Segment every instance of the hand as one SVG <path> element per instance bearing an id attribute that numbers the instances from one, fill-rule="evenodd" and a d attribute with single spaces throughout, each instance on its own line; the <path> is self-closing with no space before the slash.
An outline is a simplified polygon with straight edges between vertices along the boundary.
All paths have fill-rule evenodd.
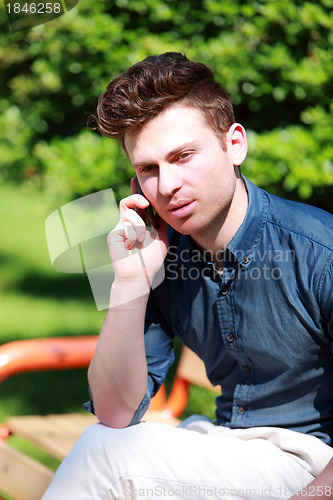
<path id="1" fill-rule="evenodd" d="M 120 219 L 116 227 L 108 234 L 108 243 L 110 256 L 115 273 L 115 280 L 119 282 L 132 284 L 143 282 L 151 284 L 156 273 L 162 266 L 167 253 L 168 244 L 166 223 L 162 219 L 159 229 L 152 228 L 148 230 L 144 221 L 136 210 L 140 211 L 146 209 L 149 205 L 148 200 L 143 196 L 139 194 L 134 194 L 121 200 L 119 208 L 120 212 Z M 132 191 L 136 190 L 132 182 Z"/>

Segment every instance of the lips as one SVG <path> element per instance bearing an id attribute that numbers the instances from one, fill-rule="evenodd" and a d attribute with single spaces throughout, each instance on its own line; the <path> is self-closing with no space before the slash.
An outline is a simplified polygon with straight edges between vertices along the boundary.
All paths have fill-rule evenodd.
<path id="1" fill-rule="evenodd" d="M 176 210 L 185 206 L 192 202 L 190 201 L 179 201 L 176 203 L 170 204 L 169 206 L 169 210 Z"/>
<path id="2" fill-rule="evenodd" d="M 170 204 L 168 209 L 172 216 L 177 217 L 183 217 L 189 214 L 191 211 L 195 203 L 195 201 L 180 201 L 174 204 Z"/>

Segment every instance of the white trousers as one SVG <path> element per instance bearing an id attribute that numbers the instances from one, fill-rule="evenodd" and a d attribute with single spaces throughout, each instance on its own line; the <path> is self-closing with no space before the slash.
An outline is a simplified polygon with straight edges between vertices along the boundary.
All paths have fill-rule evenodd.
<path id="1" fill-rule="evenodd" d="M 204 421 L 190 423 L 187 428 L 175 428 L 164 424 L 145 422 L 123 429 L 111 429 L 99 423 L 87 429 L 60 466 L 50 486 L 41 500 L 128 500 L 168 498 L 173 499 L 225 499 L 236 500 L 245 499 L 285 499 L 311 482 L 313 478 L 321 472 L 333 455 L 333 449 L 316 438 L 289 430 L 265 427 L 233 430 Z"/>

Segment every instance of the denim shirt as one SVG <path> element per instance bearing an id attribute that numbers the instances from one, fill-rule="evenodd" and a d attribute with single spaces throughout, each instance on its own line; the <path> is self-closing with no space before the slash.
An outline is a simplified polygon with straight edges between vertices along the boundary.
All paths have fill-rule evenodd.
<path id="1" fill-rule="evenodd" d="M 220 257 L 223 262 L 223 274 L 218 273 L 205 254 L 195 247 L 191 239 L 170 229 L 168 254 L 165 263 L 165 280 L 151 292 L 146 317 L 145 340 L 148 369 L 147 392 L 130 424 L 138 422 L 146 410 L 150 400 L 163 382 L 173 359 L 173 338 L 177 337 L 204 360 L 208 377 L 213 385 L 221 385 L 222 393 L 216 400 L 216 423 L 234 428 L 246 428 L 256 426 L 275 426 L 312 434 L 333 447 L 333 356 L 332 351 L 333 329 L 333 216 L 315 207 L 286 200 L 270 195 L 244 178 L 250 201 L 244 221 Z"/>

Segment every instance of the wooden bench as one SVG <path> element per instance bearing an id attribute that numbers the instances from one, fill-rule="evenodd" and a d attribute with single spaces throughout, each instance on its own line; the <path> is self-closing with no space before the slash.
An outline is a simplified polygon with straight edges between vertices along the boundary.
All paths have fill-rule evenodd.
<path id="1" fill-rule="evenodd" d="M 17 416 L 9 417 L 6 422 L 0 429 L 0 490 L 8 494 L 17 500 L 39 500 L 47 488 L 54 474 L 52 470 L 7 444 L 6 439 L 12 434 L 19 435 L 27 439 L 58 460 L 63 460 L 85 428 L 97 422 L 96 417 L 88 413 L 84 414 Z M 97 336 L 58 338 L 14 341 L 0 346 L 0 382 L 12 375 L 24 372 L 80 368 L 87 368 L 96 348 Z M 179 424 L 178 418 L 187 406 L 189 385 L 194 384 L 216 391 L 207 378 L 203 362 L 191 351 L 183 346 L 170 393 L 167 398 L 164 385 L 152 400 L 143 420 L 164 422 L 174 426 Z"/>

